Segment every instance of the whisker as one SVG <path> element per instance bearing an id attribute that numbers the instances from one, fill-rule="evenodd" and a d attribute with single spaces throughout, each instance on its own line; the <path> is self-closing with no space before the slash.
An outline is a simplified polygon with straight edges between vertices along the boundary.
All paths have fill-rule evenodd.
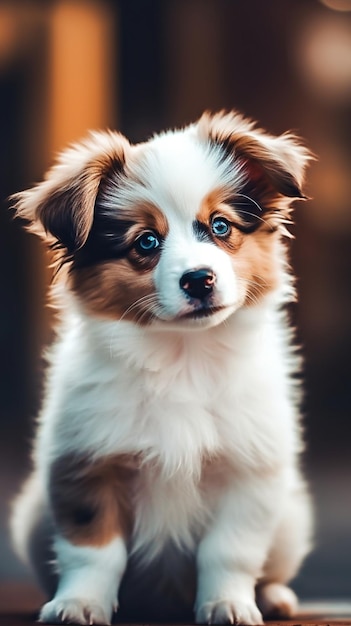
<path id="1" fill-rule="evenodd" d="M 151 304 L 150 308 L 145 308 L 137 313 L 136 317 L 136 321 L 141 321 L 144 316 L 151 313 L 153 318 L 156 318 L 159 307 L 157 300 L 156 294 L 147 294 L 142 296 L 133 302 L 123 313 L 117 322 L 123 321 L 128 314 L 141 304 Z M 114 350 L 113 345 L 114 337 L 117 332 L 118 324 L 113 327 L 113 331 L 111 334 L 109 343 L 110 345 L 110 356 L 113 360 L 114 356 Z M 151 312 L 153 307 L 155 309 L 155 313 Z"/>
<path id="2" fill-rule="evenodd" d="M 136 322 L 142 322 L 143 320 L 146 316 L 150 317 L 154 317 L 153 308 L 151 305 L 150 307 L 146 308 L 143 309 L 138 311 L 135 318 Z"/>
<path id="3" fill-rule="evenodd" d="M 146 305 L 148 303 L 152 304 L 155 302 L 156 296 L 153 294 L 146 294 L 135 301 L 124 311 L 119 321 L 123 321 L 128 314 L 134 310 L 132 309 L 134 309 L 142 304 Z"/>
<path id="4" fill-rule="evenodd" d="M 253 294 L 248 293 L 246 298 L 247 302 L 248 302 L 255 305 L 259 304 L 259 299 L 255 296 L 253 296 Z"/>
<path id="5" fill-rule="evenodd" d="M 254 199 L 247 195 L 242 193 L 237 193 L 234 195 L 243 197 L 250 201 L 262 212 L 263 212 L 263 210 L 262 208 Z"/>
<path id="6" fill-rule="evenodd" d="M 267 220 L 260 216 L 255 213 L 250 212 L 239 208 L 238 211 L 242 214 L 253 217 L 254 218 L 260 221 L 268 226 L 271 226 Z M 261 213 L 263 213 L 263 208 L 260 206 L 258 202 L 251 197 L 245 194 L 241 193 L 237 193 L 234 195 L 241 197 L 245 198 L 245 199 L 250 201 L 252 204 L 256 206 Z M 239 207 L 245 203 L 242 202 L 235 202 L 235 206 Z M 272 228 L 273 230 L 273 225 Z"/>
<path id="7" fill-rule="evenodd" d="M 265 219 L 260 216 L 245 210 L 239 209 L 240 214 L 242 214 L 254 217 L 256 219 L 270 226 L 269 222 Z"/>
<path id="8" fill-rule="evenodd" d="M 259 282 L 254 280 L 241 278 L 239 276 L 239 282 L 243 283 L 246 286 L 251 286 L 255 289 L 256 293 L 246 292 L 246 298 L 250 303 L 255 304 L 260 304 L 260 296 L 265 294 L 265 289 L 268 285 L 267 281 L 265 281 L 262 277 Z"/>
<path id="9" fill-rule="evenodd" d="M 150 316 L 147 322 L 147 325 L 151 325 L 152 321 L 155 319 L 159 319 L 159 315 L 162 311 L 161 307 L 159 307 L 157 303 L 154 303 L 153 307 L 151 307 L 140 312 L 136 319 L 137 322 L 141 323 L 146 315 Z"/>
<path id="10" fill-rule="evenodd" d="M 141 322 L 146 316 L 150 316 L 152 320 L 158 317 L 162 310 L 158 302 L 157 298 L 155 294 L 150 294 L 139 299 L 129 307 L 129 311 L 135 308 L 141 304 L 148 305 L 147 307 L 143 307 L 141 310 L 137 311 L 136 318 L 136 322 Z"/>
<path id="11" fill-rule="evenodd" d="M 243 283 L 244 281 L 249 284 L 257 287 L 261 287 L 261 288 L 268 285 L 267 281 L 260 277 L 260 282 L 254 280 L 248 279 L 241 279 Z"/>

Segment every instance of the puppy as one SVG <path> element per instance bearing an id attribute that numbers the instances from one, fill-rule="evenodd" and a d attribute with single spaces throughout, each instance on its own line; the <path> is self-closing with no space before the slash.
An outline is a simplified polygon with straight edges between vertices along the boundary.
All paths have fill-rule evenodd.
<path id="1" fill-rule="evenodd" d="M 33 472 L 13 507 L 12 534 L 18 554 L 30 563 L 51 599 L 41 608 L 40 621 L 51 623 L 108 624 L 119 606 L 118 620 L 193 620 L 199 623 L 262 624 L 262 615 L 290 616 L 296 608 L 296 596 L 285 584 L 294 577 L 311 544 L 311 509 L 306 485 L 298 465 L 302 448 L 298 383 L 299 359 L 291 344 L 291 332 L 282 307 L 295 297 L 284 244 L 292 199 L 303 199 L 301 185 L 309 154 L 290 133 L 274 138 L 237 113 L 204 114 L 196 124 L 155 136 L 148 142 L 133 146 L 118 132 L 93 132 L 88 139 L 64 152 L 41 184 L 14 197 L 17 214 L 54 249 L 58 268 L 55 291 L 61 314 L 57 340 L 49 355 L 50 365 L 33 454 Z"/>

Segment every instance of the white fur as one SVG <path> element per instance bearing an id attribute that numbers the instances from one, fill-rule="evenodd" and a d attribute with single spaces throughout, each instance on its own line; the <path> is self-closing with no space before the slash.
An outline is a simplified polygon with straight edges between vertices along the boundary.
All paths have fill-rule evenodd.
<path id="1" fill-rule="evenodd" d="M 104 201 L 106 207 L 127 207 L 143 199 L 161 208 L 168 220 L 169 234 L 153 275 L 158 295 L 158 318 L 147 327 L 128 322 L 94 318 L 72 294 L 65 293 L 66 308 L 58 341 L 51 352 L 47 388 L 34 451 L 37 497 L 45 501 L 51 464 L 63 454 L 86 453 L 94 460 L 111 455 L 137 454 L 142 455 L 135 487 L 135 524 L 128 552 L 140 556 L 140 566 L 146 568 L 171 540 L 181 551 L 189 551 L 197 555 L 198 585 L 195 609 L 197 621 L 215 623 L 230 622 L 256 624 L 263 620 L 255 602 L 255 586 L 259 583 L 267 606 L 273 593 L 284 599 L 286 594 L 274 588 L 264 595 L 264 582 L 272 580 L 282 586 L 294 575 L 310 544 L 310 509 L 297 459 L 302 448 L 292 375 L 298 368 L 298 360 L 289 346 L 290 338 L 280 307 L 292 296 L 291 281 L 286 272 L 283 250 L 278 260 L 278 288 L 250 307 L 244 306 L 245 286 L 234 263 L 220 247 L 196 239 L 191 227 L 204 196 L 219 184 L 228 185 L 242 181 L 242 172 L 202 147 L 192 127 L 180 133 L 168 133 L 136 148 L 129 169 L 131 175 L 115 193 L 111 188 Z M 56 597 L 41 610 L 42 622 L 66 617 L 81 623 L 106 623 L 110 617 L 127 558 L 122 539 L 100 548 L 74 546 L 56 533 L 54 545 L 60 576 Z M 192 309 L 178 285 L 182 273 L 204 265 L 213 269 L 217 276 L 215 299 L 225 309 L 207 319 L 183 321 L 178 318 Z M 17 502 L 13 524 L 15 541 L 22 556 L 29 548 L 21 535 L 24 510 L 29 522 L 28 494 Z M 285 548 L 292 532 L 291 553 Z"/>
<path id="2" fill-rule="evenodd" d="M 249 311 L 239 311 L 224 324 L 195 334 L 144 330 L 124 321 L 121 325 L 74 316 L 67 322 L 68 331 L 55 349 L 45 410 L 41 420 L 35 460 L 44 481 L 49 465 L 64 451 L 88 452 L 95 458 L 113 454 L 144 451 L 144 463 L 138 480 L 135 529 L 131 550 L 139 553 L 146 565 L 171 538 L 181 549 L 196 550 L 198 531 L 205 537 L 198 548 L 199 590 L 196 607 L 197 619 L 214 621 L 222 615 L 221 621 L 237 619 L 245 623 L 259 623 L 257 609 L 254 604 L 254 585 L 264 574 L 264 565 L 273 544 L 275 531 L 283 523 L 288 526 L 282 538 L 282 545 L 289 541 L 296 522 L 298 560 L 293 550 L 286 563 L 283 582 L 293 576 L 309 545 L 310 521 L 305 499 L 300 506 L 296 496 L 302 485 L 295 463 L 300 446 L 299 429 L 290 399 L 289 380 L 290 361 L 283 359 L 284 333 L 280 325 L 280 315 L 262 305 Z M 203 457 L 221 458 L 215 476 L 200 478 Z M 94 580 L 100 581 L 99 567 L 95 567 Z M 41 620 L 53 617 L 44 611 Z M 299 532 L 301 515 L 306 519 Z M 101 602 L 107 616 L 106 602 Z M 228 545 L 232 556 L 228 562 Z"/>
<path id="3" fill-rule="evenodd" d="M 233 164 L 229 158 L 225 159 L 221 155 L 220 148 L 214 149 L 204 145 L 195 134 L 191 126 L 180 132 L 174 132 L 170 131 L 154 137 L 149 143 L 133 146 L 131 157 L 126 169 L 128 176 L 122 183 L 118 182 L 118 191 L 116 195 L 112 186 L 105 198 L 105 205 L 113 209 L 122 208 L 126 206 L 132 206 L 140 202 L 148 201 L 161 209 L 170 218 L 172 214 L 188 220 L 191 215 L 195 214 L 206 194 L 218 187 L 230 188 L 241 183 L 245 177 L 241 164 Z"/>
<path id="4" fill-rule="evenodd" d="M 56 565 L 59 576 L 59 585 L 54 599 L 44 605 L 40 614 L 40 621 L 52 623 L 60 622 L 64 620 L 81 624 L 105 624 L 109 623 L 112 612 L 118 608 L 116 593 L 126 566 L 127 558 L 126 550 L 123 540 L 119 537 L 109 544 L 100 548 L 77 546 L 73 545 L 61 537 L 55 539 L 54 548 L 57 555 L 57 561 Z"/>

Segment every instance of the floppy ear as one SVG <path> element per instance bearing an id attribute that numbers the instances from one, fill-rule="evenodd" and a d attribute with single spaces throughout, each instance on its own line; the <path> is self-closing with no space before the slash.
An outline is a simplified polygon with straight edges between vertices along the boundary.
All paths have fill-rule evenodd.
<path id="1" fill-rule="evenodd" d="M 55 243 L 70 255 L 83 246 L 87 239 L 93 223 L 95 203 L 99 188 L 104 177 L 110 172 L 121 173 L 125 162 L 125 154 L 130 144 L 120 133 L 108 132 L 91 132 L 86 140 L 76 144 L 64 151 L 59 157 L 57 162 L 48 172 L 44 181 L 31 189 L 15 194 L 12 198 L 17 216 L 29 221 L 29 228 L 51 243 Z"/>
<path id="2" fill-rule="evenodd" d="M 198 122 L 198 131 L 200 135 L 223 150 L 223 155 L 237 165 L 243 173 L 246 189 L 240 189 L 258 196 L 258 202 L 262 204 L 262 210 L 271 208 L 275 211 L 289 207 L 289 202 L 282 201 L 283 197 L 291 199 L 295 198 L 306 199 L 302 191 L 302 186 L 306 165 L 313 157 L 306 148 L 302 146 L 294 135 L 287 133 L 280 136 L 273 136 L 260 129 L 256 128 L 254 123 L 235 112 L 227 113 L 222 112 L 212 115 L 206 112 Z"/>

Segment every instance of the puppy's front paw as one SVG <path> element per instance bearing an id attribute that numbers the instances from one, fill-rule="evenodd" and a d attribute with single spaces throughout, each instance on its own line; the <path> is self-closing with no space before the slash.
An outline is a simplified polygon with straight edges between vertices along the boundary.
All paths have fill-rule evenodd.
<path id="1" fill-rule="evenodd" d="M 86 599 L 55 598 L 42 607 L 39 617 L 40 622 L 52 624 L 60 624 L 65 623 L 70 624 L 95 625 L 106 625 L 111 623 L 110 619 L 111 617 L 104 608 L 97 604 Z"/>
<path id="2" fill-rule="evenodd" d="M 237 600 L 233 601 L 229 600 L 218 600 L 220 601 L 205 603 L 196 611 L 196 622 L 200 624 L 229 624 L 254 626 L 263 624 L 262 616 L 254 601 L 247 601 Z"/>

